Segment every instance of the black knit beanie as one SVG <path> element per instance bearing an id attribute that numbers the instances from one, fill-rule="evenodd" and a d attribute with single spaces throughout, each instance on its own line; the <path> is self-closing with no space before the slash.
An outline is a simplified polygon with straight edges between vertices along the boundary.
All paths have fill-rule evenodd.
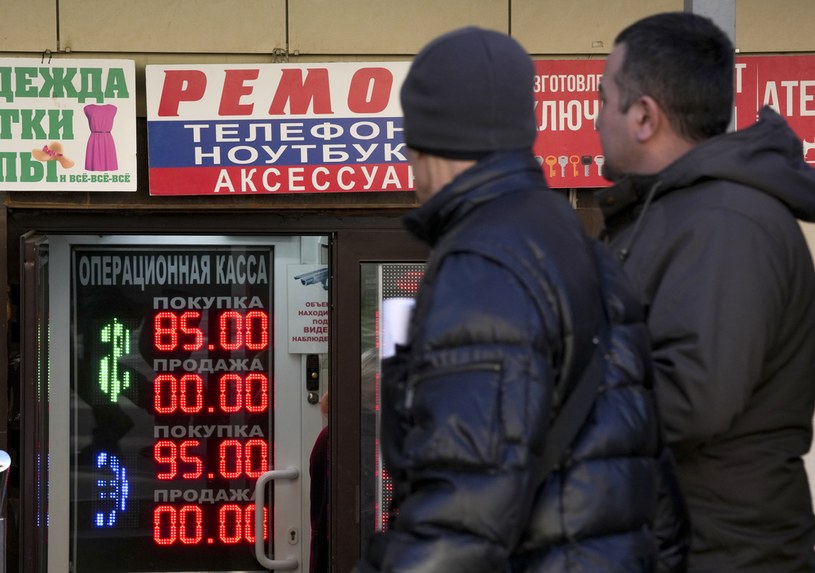
<path id="1" fill-rule="evenodd" d="M 534 67 L 530 57 L 517 41 L 499 32 L 472 27 L 467 27 L 447 33 L 430 42 L 414 59 L 401 89 L 401 102 L 404 118 L 404 138 L 409 147 L 444 157 L 462 159 L 476 159 L 495 151 L 532 148 L 537 133 L 534 115 L 533 85 Z"/>

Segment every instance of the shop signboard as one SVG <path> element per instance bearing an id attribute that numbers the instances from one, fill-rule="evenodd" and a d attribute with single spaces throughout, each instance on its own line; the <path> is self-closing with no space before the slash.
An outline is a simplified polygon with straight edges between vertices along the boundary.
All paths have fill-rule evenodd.
<path id="1" fill-rule="evenodd" d="M 114 60 L 2 58 L 0 62 L 0 190 L 19 191 L 137 191 L 135 66 L 133 60 Z"/>
<path id="2" fill-rule="evenodd" d="M 534 86 L 539 134 L 534 148 L 536 156 L 542 165 L 550 186 L 556 188 L 594 188 L 610 185 L 602 177 L 600 171 L 604 158 L 595 124 L 599 108 L 597 92 L 605 64 L 604 60 L 537 60 Z M 753 125 L 762 107 L 770 106 L 784 117 L 803 142 L 803 152 L 808 163 L 815 165 L 815 56 L 805 55 L 799 56 L 774 55 L 770 56 L 736 56 L 734 125 L 737 130 Z"/>
<path id="3" fill-rule="evenodd" d="M 151 195 L 235 195 L 412 191 L 414 178 L 407 163 L 398 93 L 410 62 L 326 63 L 320 64 L 192 65 L 147 66 L 148 149 Z M 595 125 L 600 106 L 597 94 L 606 61 L 600 59 L 574 59 L 566 60 L 535 60 L 535 117 L 539 134 L 533 150 L 551 188 L 598 188 L 610 184 L 601 176 L 604 158 Z M 804 142 L 803 152 L 809 162 L 815 164 L 815 56 L 783 56 L 738 56 L 736 60 L 734 125 L 738 130 L 753 124 L 761 107 L 767 104 L 783 115 Z"/>
<path id="4" fill-rule="evenodd" d="M 402 116 L 397 93 L 410 62 L 368 63 L 146 66 L 150 195 L 249 195 L 256 194 L 394 191 L 410 190 L 413 185 L 402 136 Z"/>
<path id="5" fill-rule="evenodd" d="M 778 56 L 739 56 L 736 60 L 736 72 L 735 76 L 736 100 L 735 125 L 737 129 L 742 129 L 754 123 L 761 108 L 768 105 L 782 115 L 803 142 L 803 152 L 807 162 L 815 167 L 815 55 L 780 55 Z"/>

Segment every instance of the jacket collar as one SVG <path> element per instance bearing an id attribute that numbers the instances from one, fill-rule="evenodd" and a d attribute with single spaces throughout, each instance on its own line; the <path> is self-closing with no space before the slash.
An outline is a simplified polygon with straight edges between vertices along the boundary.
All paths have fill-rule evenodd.
<path id="1" fill-rule="evenodd" d="M 767 194 L 784 203 L 796 217 L 808 221 L 815 221 L 815 171 L 804 160 L 801 141 L 782 117 L 769 107 L 764 107 L 760 112 L 758 121 L 747 128 L 722 134 L 703 141 L 656 175 L 628 175 L 609 188 L 598 191 L 595 195 L 609 231 L 636 218 L 640 210 L 638 206 L 645 203 L 649 196 L 655 200 L 675 189 L 689 187 L 705 179 L 723 180 L 747 186 Z"/>
<path id="2" fill-rule="evenodd" d="M 439 239 L 471 211 L 498 197 L 511 192 L 532 187 L 546 188 L 540 166 L 529 151 L 494 152 L 460 174 L 421 206 L 405 216 L 403 222 L 409 232 L 432 247 L 437 243 Z"/>
<path id="3" fill-rule="evenodd" d="M 653 175 L 627 175 L 610 187 L 599 190 L 595 194 L 598 204 L 606 220 L 612 220 L 622 213 L 628 211 L 634 206 L 644 202 L 656 183 L 661 180 L 660 174 Z"/>

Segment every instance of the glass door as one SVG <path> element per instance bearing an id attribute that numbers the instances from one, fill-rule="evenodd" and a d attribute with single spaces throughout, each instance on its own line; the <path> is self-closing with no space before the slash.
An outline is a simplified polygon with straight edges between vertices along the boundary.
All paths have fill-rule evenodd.
<path id="1" fill-rule="evenodd" d="M 207 572 L 284 570 L 305 571 L 308 567 L 308 454 L 322 423 L 315 401 L 328 344 L 326 237 L 244 237 L 50 236 L 48 273 L 50 317 L 50 389 L 47 426 L 48 482 L 47 571 L 85 573 Z"/>
<path id="2" fill-rule="evenodd" d="M 362 438 L 361 469 L 362 476 L 361 525 L 363 548 L 374 531 L 387 531 L 392 514 L 391 507 L 393 489 L 391 480 L 381 458 L 379 447 L 379 432 L 381 424 L 380 391 L 381 360 L 393 354 L 393 344 L 406 342 L 404 336 L 412 303 L 424 273 L 424 263 L 362 263 L 361 268 L 361 375 L 362 414 L 361 425 Z"/>
<path id="3" fill-rule="evenodd" d="M 382 350 L 389 344 L 381 325 L 392 301 L 397 308 L 413 297 L 424 270 L 428 249 L 401 229 L 370 229 L 338 232 L 333 246 L 332 261 L 336 270 L 332 296 L 335 324 L 343 326 L 332 330 L 332 351 L 335 357 L 332 373 L 338 391 L 331 394 L 332 470 L 332 502 L 331 531 L 333 571 L 349 571 L 365 550 L 369 539 L 377 530 L 387 528 L 390 515 L 390 484 L 378 453 L 379 419 L 379 366 Z"/>

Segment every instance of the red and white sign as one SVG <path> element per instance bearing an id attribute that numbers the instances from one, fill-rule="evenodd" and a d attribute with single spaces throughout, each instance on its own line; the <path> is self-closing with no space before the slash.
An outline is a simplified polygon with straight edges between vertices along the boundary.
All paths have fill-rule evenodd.
<path id="1" fill-rule="evenodd" d="M 146 70 L 150 191 L 152 195 L 241 195 L 279 193 L 327 193 L 413 190 L 413 175 L 407 161 L 402 134 L 402 115 L 398 94 L 410 62 L 371 62 L 363 63 L 161 66 L 150 65 Z M 595 126 L 599 108 L 598 91 L 605 60 L 535 60 L 535 111 L 539 134 L 533 149 L 551 188 L 595 188 L 609 185 L 599 172 L 604 158 Z M 761 106 L 770 105 L 786 118 L 804 142 L 806 159 L 815 164 L 815 56 L 739 56 L 736 61 L 736 127 L 742 128 L 753 123 Z"/>
<path id="2" fill-rule="evenodd" d="M 288 324 L 289 332 L 288 353 L 317 354 L 328 352 L 328 269 L 327 265 L 311 264 L 301 264 L 299 265 L 288 265 L 288 299 L 289 317 Z"/>
<path id="3" fill-rule="evenodd" d="M 536 156 L 542 164 L 550 186 L 554 188 L 590 188 L 610 185 L 600 175 L 599 165 L 602 161 L 602 149 L 594 125 L 599 108 L 597 89 L 606 63 L 602 60 L 543 60 L 535 62 L 537 76 L 535 82 L 536 113 L 539 129 L 539 135 L 534 148 Z M 735 89 L 735 125 L 738 130 L 754 124 L 761 108 L 768 104 L 785 118 L 803 142 L 804 155 L 810 164 L 815 164 L 815 56 L 738 56 L 736 60 Z"/>
<path id="4" fill-rule="evenodd" d="M 226 195 L 245 194 L 395 191 L 411 190 L 413 185 L 402 136 L 402 116 L 398 93 L 410 62 L 391 63 L 363 63 L 238 65 L 150 66 L 146 68 L 150 189 L 151 195 Z"/>
<path id="5" fill-rule="evenodd" d="M 803 142 L 804 155 L 808 163 L 815 165 L 815 56 L 742 56 L 736 58 L 736 73 L 735 78 L 736 100 L 735 125 L 738 130 L 754 123 L 761 108 L 768 104 L 782 115 Z"/>
<path id="6" fill-rule="evenodd" d="M 534 147 L 534 152 L 543 169 L 549 185 L 554 188 L 578 188 L 607 186 L 608 182 L 599 174 L 603 156 L 598 135 L 595 129 L 595 122 L 599 109 L 598 91 L 605 64 L 605 60 L 535 60 L 536 77 L 534 85 L 536 118 L 539 134 Z"/>

